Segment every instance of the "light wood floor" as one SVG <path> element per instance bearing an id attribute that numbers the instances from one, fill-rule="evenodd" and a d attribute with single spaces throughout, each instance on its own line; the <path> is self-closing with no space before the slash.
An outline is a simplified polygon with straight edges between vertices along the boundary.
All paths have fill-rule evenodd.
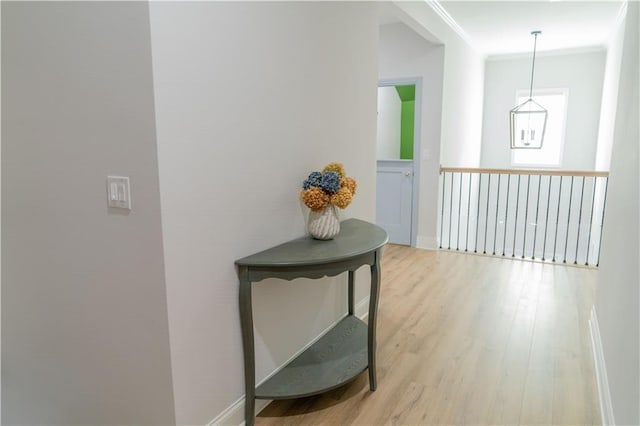
<path id="1" fill-rule="evenodd" d="M 383 254 L 381 294 L 378 321 L 378 390 L 370 393 L 366 371 L 350 384 L 320 396 L 271 403 L 256 419 L 256 425 L 336 425 L 523 424 L 540 425 L 561 424 L 582 425 L 599 424 L 600 417 L 588 325 L 597 271 L 588 269 L 445 252 L 429 251 L 389 245 Z"/>

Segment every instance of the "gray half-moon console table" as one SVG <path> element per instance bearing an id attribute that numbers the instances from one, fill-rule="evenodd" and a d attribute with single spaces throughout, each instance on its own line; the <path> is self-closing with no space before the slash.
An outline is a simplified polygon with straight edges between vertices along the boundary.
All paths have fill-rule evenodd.
<path id="1" fill-rule="evenodd" d="M 315 395 L 338 387 L 352 380 L 368 367 L 370 388 L 373 392 L 376 388 L 375 352 L 376 348 L 376 321 L 379 291 L 381 250 L 388 240 L 386 232 L 376 225 L 357 219 L 349 219 L 342 222 L 340 233 L 333 240 L 321 241 L 305 236 L 236 261 L 240 284 L 239 301 L 244 357 L 245 381 L 245 425 L 250 426 L 254 424 L 255 399 L 286 399 Z M 255 364 L 252 298 L 252 283 L 268 278 L 291 280 L 301 277 L 316 279 L 326 276 L 334 276 L 348 271 L 348 315 L 317 341 L 273 376 L 256 388 L 255 383 Z M 368 320 L 366 324 L 354 315 L 354 272 L 363 265 L 370 265 L 371 283 Z"/>

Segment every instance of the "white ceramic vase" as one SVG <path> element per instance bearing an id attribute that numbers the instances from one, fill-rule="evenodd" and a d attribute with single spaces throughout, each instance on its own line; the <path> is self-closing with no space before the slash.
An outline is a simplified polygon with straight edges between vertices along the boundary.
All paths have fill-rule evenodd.
<path id="1" fill-rule="evenodd" d="M 330 204 L 321 210 L 317 211 L 310 211 L 308 221 L 308 231 L 313 238 L 320 240 L 331 240 L 340 232 L 340 225 L 337 208 L 335 205 Z"/>

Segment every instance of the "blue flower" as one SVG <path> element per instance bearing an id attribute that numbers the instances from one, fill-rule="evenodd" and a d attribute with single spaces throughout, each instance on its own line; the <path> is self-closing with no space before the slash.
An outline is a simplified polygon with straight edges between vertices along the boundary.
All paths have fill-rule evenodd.
<path id="1" fill-rule="evenodd" d="M 308 189 L 311 187 L 321 187 L 322 173 L 315 171 L 317 172 L 312 172 L 308 177 L 303 183 L 303 189 Z"/>
<path id="2" fill-rule="evenodd" d="M 340 178 L 339 174 L 333 171 L 329 171 L 324 173 L 323 172 L 321 179 L 320 186 L 326 193 L 332 194 L 336 193 L 340 188 Z"/>

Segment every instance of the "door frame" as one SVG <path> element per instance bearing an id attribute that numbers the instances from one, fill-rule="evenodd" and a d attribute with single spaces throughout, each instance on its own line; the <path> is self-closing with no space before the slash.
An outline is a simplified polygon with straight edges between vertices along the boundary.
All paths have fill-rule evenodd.
<path id="1" fill-rule="evenodd" d="M 413 162 L 412 206 L 411 207 L 411 228 L 410 243 L 411 247 L 416 247 L 418 224 L 420 169 L 421 141 L 422 107 L 422 101 L 423 81 L 422 77 L 409 77 L 407 78 L 398 78 L 380 79 L 378 82 L 378 87 L 385 87 L 405 85 L 415 85 L 414 131 Z M 377 167 L 377 158 L 376 160 L 376 169 Z"/>

